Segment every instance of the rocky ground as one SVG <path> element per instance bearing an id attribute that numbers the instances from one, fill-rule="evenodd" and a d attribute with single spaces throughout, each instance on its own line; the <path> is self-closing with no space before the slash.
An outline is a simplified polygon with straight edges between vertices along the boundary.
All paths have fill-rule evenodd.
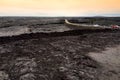
<path id="1" fill-rule="evenodd" d="M 120 44 L 120 31 L 112 31 L 108 32 L 100 31 L 102 32 L 84 33 L 75 35 L 71 35 L 67 36 L 68 35 L 60 36 L 51 36 L 51 37 L 47 35 L 44 38 L 42 35 L 38 37 L 34 38 L 22 39 L 14 41 L 11 41 L 3 43 L 0 44 L 0 80 L 100 80 L 100 79 L 99 75 L 105 71 L 102 70 L 102 66 L 96 61 L 90 57 L 88 55 L 89 52 L 100 52 L 104 50 L 105 50 L 106 47 L 111 47 L 116 46 Z M 110 72 L 108 73 L 112 74 L 116 74 L 118 73 Z M 104 72 L 105 75 L 110 76 L 109 74 L 105 73 Z"/>
<path id="2" fill-rule="evenodd" d="M 119 59 L 120 54 L 119 49 L 120 49 L 119 44 L 120 46 L 120 30 L 75 30 L 70 28 L 66 25 L 64 23 L 64 18 L 37 18 L 13 17 L 15 18 L 9 17 L 0 17 L 0 80 L 120 80 L 120 57 Z M 108 25 L 115 24 L 119 25 L 120 18 L 101 18 L 103 17 L 98 18 L 92 17 L 94 18 L 67 18 L 70 20 L 74 22 L 83 23 L 93 24 Z"/>

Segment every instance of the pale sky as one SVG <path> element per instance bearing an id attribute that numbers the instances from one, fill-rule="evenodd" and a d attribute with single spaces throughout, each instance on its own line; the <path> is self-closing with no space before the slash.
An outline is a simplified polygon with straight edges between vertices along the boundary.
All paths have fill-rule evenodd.
<path id="1" fill-rule="evenodd" d="M 0 16 L 105 16 L 103 15 L 108 16 L 120 16 L 120 0 L 0 0 Z"/>

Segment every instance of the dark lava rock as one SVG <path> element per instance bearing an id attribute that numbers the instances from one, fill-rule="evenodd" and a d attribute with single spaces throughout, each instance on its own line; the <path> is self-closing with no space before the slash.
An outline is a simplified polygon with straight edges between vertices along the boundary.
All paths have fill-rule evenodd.
<path id="1" fill-rule="evenodd" d="M 20 79 L 18 80 L 35 80 L 36 78 L 34 75 L 34 74 L 29 73 L 21 76 L 20 75 Z"/>
<path id="2" fill-rule="evenodd" d="M 103 51 L 107 47 L 115 46 L 120 44 L 120 32 L 118 31 L 113 31 L 111 32 L 102 32 L 86 33 L 74 35 L 72 35 L 72 33 L 68 35 L 68 33 L 64 35 L 54 36 L 52 35 L 56 34 L 58 35 L 59 33 L 50 34 L 44 35 L 46 34 L 35 34 L 31 34 L 27 35 L 27 38 L 25 35 L 9 38 L 5 38 L 6 41 L 2 42 L 0 44 L 0 71 L 5 71 L 6 73 L 1 79 L 7 78 L 11 80 L 99 80 L 98 77 L 100 73 L 101 75 L 101 66 L 87 55 L 90 52 L 98 52 Z"/>
<path id="3" fill-rule="evenodd" d="M 3 71 L 0 71 L 0 80 L 10 80 L 9 75 Z"/>
<path id="4" fill-rule="evenodd" d="M 9 66 L 9 70 L 10 76 L 13 80 L 17 79 L 16 80 L 20 79 L 18 80 L 34 80 L 35 76 L 33 73 L 37 72 L 36 71 L 37 64 L 36 63 L 34 60 L 35 59 L 31 59 L 26 57 L 23 57 L 19 58 L 15 59 L 17 60 L 11 61 L 10 60 Z"/>

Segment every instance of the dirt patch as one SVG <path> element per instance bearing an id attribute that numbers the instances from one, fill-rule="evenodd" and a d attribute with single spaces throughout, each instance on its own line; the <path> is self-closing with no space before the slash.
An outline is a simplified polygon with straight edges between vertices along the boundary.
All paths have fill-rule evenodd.
<path id="1" fill-rule="evenodd" d="M 102 73 L 106 74 L 111 74 L 109 75 L 103 75 L 103 74 L 100 76 L 100 80 L 114 80 L 112 79 L 117 80 L 119 80 L 120 78 L 120 46 L 118 46 L 114 48 L 108 48 L 104 51 L 101 52 L 103 53 L 89 53 L 89 56 L 93 58 L 95 60 L 101 64 L 102 67 L 103 65 L 103 68 Z"/>

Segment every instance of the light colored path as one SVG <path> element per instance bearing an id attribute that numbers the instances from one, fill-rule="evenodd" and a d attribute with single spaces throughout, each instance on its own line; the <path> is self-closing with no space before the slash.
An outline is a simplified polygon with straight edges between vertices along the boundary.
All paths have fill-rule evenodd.
<path id="1" fill-rule="evenodd" d="M 100 66 L 103 66 L 103 72 L 102 70 L 103 74 L 100 75 L 100 80 L 120 80 L 120 46 L 116 46 L 118 47 L 111 48 L 107 48 L 106 51 L 102 51 L 101 53 L 92 53 L 94 52 L 89 53 L 89 56 L 95 60 L 102 65 Z"/>
<path id="2" fill-rule="evenodd" d="M 35 27 L 31 28 L 26 26 L 13 26 L 4 28 L 0 28 L 0 37 L 7 36 L 15 36 L 23 34 L 37 33 L 46 33 L 57 32 L 62 32 L 71 30 L 67 27 L 62 25 L 58 26 L 60 25 L 57 26 L 57 25 L 52 26 L 54 25 L 46 25 L 48 26 L 45 25 L 43 26 L 37 27 L 33 28 Z"/>

